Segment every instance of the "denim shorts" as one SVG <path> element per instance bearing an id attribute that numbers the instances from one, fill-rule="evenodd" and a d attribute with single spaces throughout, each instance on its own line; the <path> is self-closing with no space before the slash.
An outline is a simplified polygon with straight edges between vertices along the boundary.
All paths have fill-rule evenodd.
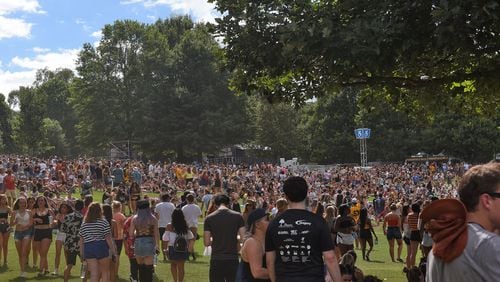
<path id="1" fill-rule="evenodd" d="M 109 248 L 107 243 L 104 239 L 100 241 L 96 241 L 84 243 L 84 259 L 100 259 L 104 258 L 109 257 Z"/>
<path id="2" fill-rule="evenodd" d="M 17 229 L 14 233 L 14 237 L 15 241 L 19 241 L 25 239 L 31 238 L 32 236 L 32 230 L 31 228 L 23 231 L 17 231 Z"/>
<path id="3" fill-rule="evenodd" d="M 402 239 L 402 235 L 400 230 L 399 227 L 388 227 L 387 230 L 387 235 L 386 235 L 388 240 L 392 240 L 395 239 L 399 240 Z"/>
<path id="4" fill-rule="evenodd" d="M 135 256 L 154 256 L 156 251 L 154 237 L 150 236 L 146 237 L 136 237 L 135 240 L 134 248 Z"/>

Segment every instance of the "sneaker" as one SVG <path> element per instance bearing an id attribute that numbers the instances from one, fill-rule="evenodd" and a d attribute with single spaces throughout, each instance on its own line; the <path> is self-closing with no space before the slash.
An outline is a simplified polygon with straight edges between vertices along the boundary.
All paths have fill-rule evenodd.
<path id="1" fill-rule="evenodd" d="M 130 275 L 130 282 L 138 282 L 138 280 L 133 279 L 132 275 L 131 277 Z"/>
<path id="2" fill-rule="evenodd" d="M 26 272 L 21 272 L 19 276 L 21 278 L 25 278 L 26 276 Z"/>
<path id="3" fill-rule="evenodd" d="M 56 276 L 58 275 L 58 271 L 57 270 L 53 270 L 55 271 L 51 273 L 51 275 Z"/>

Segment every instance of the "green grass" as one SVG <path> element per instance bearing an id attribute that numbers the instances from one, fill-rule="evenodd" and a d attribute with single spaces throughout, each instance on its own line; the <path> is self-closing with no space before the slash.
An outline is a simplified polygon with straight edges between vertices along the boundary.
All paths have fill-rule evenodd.
<path id="1" fill-rule="evenodd" d="M 406 280 L 402 272 L 403 264 L 391 262 L 388 250 L 388 243 L 383 234 L 381 226 L 375 228 L 379 241 L 375 246 L 370 256 L 371 262 L 361 260 L 361 250 L 356 250 L 358 257 L 357 266 L 366 274 L 375 275 L 386 281 L 391 281 L 402 282 Z M 185 279 L 186 282 L 208 281 L 209 258 L 202 255 L 204 249 L 202 239 L 196 241 L 195 248 L 197 255 L 197 260 L 186 262 L 185 267 L 186 274 Z M 19 270 L 18 258 L 13 239 L 11 234 L 9 244 L 8 267 L 0 267 L 0 273 L 1 281 L 25 281 L 18 278 Z M 173 281 L 170 271 L 170 266 L 168 262 L 163 262 L 161 257 L 156 268 L 157 281 Z M 120 259 L 120 267 L 118 281 L 123 282 L 129 281 L 129 262 L 123 250 Z M 26 280 L 55 281 L 62 281 L 62 276 L 56 276 L 48 275 L 44 277 L 37 277 L 37 272 L 29 267 Z M 55 236 L 49 251 L 49 269 L 52 273 L 54 267 L 55 247 Z M 80 271 L 80 265 L 77 261 L 77 265 L 73 268 L 71 281 L 82 281 L 79 277 Z M 65 259 L 62 255 L 59 271 L 61 274 L 65 266 Z M 200 236 L 202 234 L 203 226 L 201 223 L 199 229 Z M 406 257 L 406 247 L 404 247 L 402 258 Z M 100 201 L 100 194 L 96 193 L 95 199 Z M 32 260 L 30 256 L 30 265 Z"/>

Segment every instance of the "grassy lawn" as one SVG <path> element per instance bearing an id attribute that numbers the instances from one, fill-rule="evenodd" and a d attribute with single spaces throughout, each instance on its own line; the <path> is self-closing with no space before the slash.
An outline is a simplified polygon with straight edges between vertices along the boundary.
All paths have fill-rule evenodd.
<path id="1" fill-rule="evenodd" d="M 358 257 L 357 266 L 362 269 L 365 274 L 370 274 L 375 275 L 386 281 L 407 281 L 402 272 L 403 263 L 392 263 L 388 251 L 388 243 L 383 234 L 381 226 L 375 228 L 379 241 L 370 255 L 371 262 L 362 261 L 360 250 L 356 250 Z M 203 247 L 202 238 L 196 242 L 195 248 L 197 255 L 197 260 L 186 262 L 185 267 L 186 272 L 185 281 L 189 282 L 202 281 L 208 281 L 209 257 L 203 257 Z M 25 281 L 18 278 L 19 272 L 19 267 L 17 254 L 12 236 L 10 237 L 9 246 L 8 267 L 0 267 L 0 273 L 1 281 Z M 159 281 L 173 281 L 170 271 L 170 266 L 168 262 L 163 262 L 160 257 L 156 269 L 156 273 Z M 129 281 L 129 262 L 123 250 L 120 259 L 120 268 L 118 280 L 122 282 Z M 37 272 L 29 267 L 26 280 L 55 281 L 62 281 L 62 276 L 53 276 L 50 274 L 44 277 L 37 277 Z M 55 235 L 49 251 L 49 270 L 53 272 L 55 251 Z M 80 271 L 80 265 L 77 261 L 77 265 L 73 268 L 71 281 L 82 281 L 79 277 Z M 63 256 L 58 272 L 62 273 L 65 265 L 65 260 Z M 202 234 L 203 226 L 202 223 L 199 227 L 199 233 Z M 404 248 L 402 258 L 406 257 L 406 247 Z M 95 199 L 100 201 L 100 195 L 96 195 Z"/>

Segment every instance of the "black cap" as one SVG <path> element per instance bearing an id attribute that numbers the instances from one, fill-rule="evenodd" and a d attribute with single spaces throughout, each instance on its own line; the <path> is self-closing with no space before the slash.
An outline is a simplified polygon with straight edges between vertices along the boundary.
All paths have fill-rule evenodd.
<path id="1" fill-rule="evenodd" d="M 137 201 L 137 208 L 140 209 L 148 209 L 150 206 L 150 204 L 148 200 L 141 200 Z"/>
<path id="2" fill-rule="evenodd" d="M 251 226 L 257 221 L 261 219 L 267 215 L 266 211 L 265 210 L 261 208 L 257 208 L 249 214 L 247 221 L 247 225 L 250 227 Z"/>

